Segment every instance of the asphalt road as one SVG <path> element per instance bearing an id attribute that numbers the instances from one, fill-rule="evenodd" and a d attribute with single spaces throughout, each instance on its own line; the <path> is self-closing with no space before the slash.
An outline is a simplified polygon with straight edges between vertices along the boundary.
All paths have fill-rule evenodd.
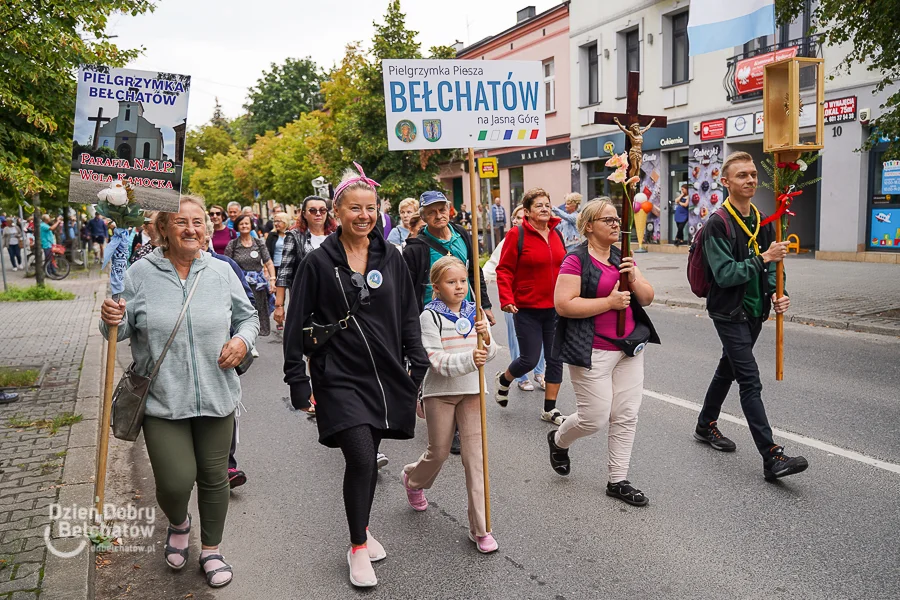
<path id="1" fill-rule="evenodd" d="M 280 340 L 275 334 L 258 344 L 261 355 L 243 381 L 248 412 L 242 420 L 238 460 L 250 482 L 233 492 L 223 551 L 236 570 L 234 583 L 212 595 L 195 567 L 176 574 L 167 573 L 159 553 L 140 560 L 119 556 L 100 574 L 97 597 L 174 598 L 318 598 L 454 599 L 729 598 L 887 599 L 900 597 L 900 555 L 898 551 L 900 474 L 846 456 L 842 452 L 785 441 L 789 453 L 806 455 L 812 465 L 807 472 L 772 484 L 763 481 L 761 462 L 744 425 L 722 423 L 739 448 L 734 454 L 721 454 L 691 440 L 696 412 L 678 400 L 661 400 L 660 394 L 700 403 L 720 352 L 713 328 L 706 316 L 687 309 L 651 307 L 650 312 L 665 344 L 647 350 L 645 395 L 629 479 L 652 499 L 648 507 L 634 508 L 605 496 L 605 434 L 579 441 L 572 449 L 572 475 L 563 479 L 549 467 L 545 434 L 551 426 L 538 420 L 541 393 L 513 390 L 508 409 L 488 402 L 493 528 L 501 550 L 482 557 L 467 538 L 464 479 L 459 457 L 451 457 L 428 497 L 431 505 L 425 513 L 412 512 L 397 478 L 404 463 L 414 461 L 426 445 L 424 422 L 420 422 L 416 440 L 383 444 L 391 462 L 381 473 L 370 528 L 385 546 L 389 557 L 376 565 L 379 586 L 363 593 L 349 586 L 345 556 L 348 538 L 341 495 L 342 456 L 317 444 L 314 423 L 285 409 Z M 786 382 L 774 382 L 774 324 L 766 325 L 757 355 L 762 366 L 765 400 L 773 427 L 899 465 L 900 375 L 895 365 L 900 339 L 787 324 Z M 152 480 L 143 450 L 137 445 L 130 455 L 136 465 L 117 467 L 121 498 L 138 486 L 144 502 L 152 501 Z M 575 409 L 569 381 L 564 382 L 559 406 L 565 414 Z M 724 408 L 740 417 L 736 387 Z M 506 363 L 505 350 L 489 367 L 491 374 Z M 496 336 L 505 341 L 501 320 Z M 197 538 L 191 560 L 200 551 Z"/>

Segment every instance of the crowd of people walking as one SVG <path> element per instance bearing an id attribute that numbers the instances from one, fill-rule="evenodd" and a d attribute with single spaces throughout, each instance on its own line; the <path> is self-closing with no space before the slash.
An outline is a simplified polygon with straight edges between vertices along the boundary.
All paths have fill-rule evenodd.
<path id="1" fill-rule="evenodd" d="M 461 454 L 468 504 L 468 535 L 477 551 L 488 554 L 500 548 L 486 516 L 482 444 L 482 376 L 502 348 L 491 330 L 496 323 L 488 283 L 496 282 L 498 304 L 505 318 L 510 356 L 487 381 L 501 410 L 531 410 L 511 402 L 510 387 L 544 392 L 538 416 L 553 427 L 533 434 L 546 436 L 550 468 L 562 477 L 571 474 L 575 441 L 606 430 L 608 456 L 606 495 L 634 506 L 648 506 L 650 496 L 629 481 L 628 472 L 643 394 L 645 348 L 662 340 L 645 308 L 653 301 L 655 289 L 632 256 L 623 256 L 617 244 L 623 234 L 618 210 L 609 198 L 583 199 L 572 193 L 555 206 L 545 189 L 532 188 L 512 210 L 508 232 L 504 207 L 492 205 L 488 224 L 497 243 L 483 269 L 474 258 L 470 214 L 462 210 L 452 219 L 453 204 L 439 189 L 399 202 L 399 222 L 393 223 L 378 195 L 379 184 L 354 162 L 330 197 L 307 196 L 292 217 L 279 206 L 265 225 L 238 204 L 205 206 L 200 198 L 184 196 L 178 213 L 149 213 L 137 237 L 122 299 L 103 302 L 101 329 L 105 336 L 117 324 L 119 340 L 130 339 L 136 369 L 149 374 L 172 334 L 171 346 L 150 388 L 143 427 L 160 506 L 169 521 L 164 561 L 175 570 L 187 563 L 192 516 L 186 512 L 192 487 L 197 484 L 201 544 L 200 563 L 211 587 L 227 585 L 235 575 L 219 548 L 225 528 L 230 489 L 249 481 L 234 458 L 242 393 L 239 375 L 259 336 L 270 335 L 270 320 L 283 332 L 284 377 L 292 407 L 315 418 L 320 444 L 340 450 L 345 463 L 341 482 L 349 539 L 346 560 L 352 585 L 367 588 L 379 583 L 373 565 L 388 555 L 372 510 L 379 468 L 387 463 L 380 442 L 414 438 L 417 417 L 424 418 L 428 441 L 421 456 L 403 467 L 399 476 L 411 510 L 427 511 L 426 490 L 431 490 L 451 452 Z M 758 180 L 751 155 L 735 153 L 724 161 L 721 180 L 731 195 L 696 238 L 692 252 L 702 253 L 710 282 L 707 308 L 723 348 L 692 437 L 719 451 L 733 451 L 736 445 L 717 426 L 723 401 L 735 380 L 767 481 L 806 470 L 806 459 L 788 456 L 773 439 L 763 403 L 753 347 L 770 312 L 784 313 L 790 298 L 775 298 L 775 265 L 787 252 L 752 201 Z M 576 397 L 575 412 L 567 416 L 556 407 L 565 365 Z M 4 243 L 11 246 L 18 235 L 3 228 Z M 180 330 L 179 312 L 189 315 Z"/>

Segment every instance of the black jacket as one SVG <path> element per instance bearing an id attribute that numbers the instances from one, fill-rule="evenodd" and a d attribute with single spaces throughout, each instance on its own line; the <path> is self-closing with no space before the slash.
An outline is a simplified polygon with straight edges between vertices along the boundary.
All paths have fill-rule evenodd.
<path id="1" fill-rule="evenodd" d="M 411 275 L 417 301 L 420 312 L 424 310 L 424 295 L 430 280 L 430 272 L 431 264 L 430 251 L 431 247 L 422 239 L 423 232 L 419 237 L 408 239 L 402 254 Z M 472 256 L 472 243 L 470 234 L 461 226 L 451 222 L 448 226 L 461 235 L 467 248 L 467 257 Z M 480 270 L 480 280 L 482 308 L 487 309 L 492 307 L 484 277 Z M 474 282 L 474 264 L 469 257 L 467 260 L 469 283 Z"/>
<path id="2" fill-rule="evenodd" d="M 596 331 L 594 317 L 575 319 L 560 317 L 555 334 L 551 355 L 564 363 L 590 369 L 594 339 Z M 581 298 L 596 298 L 598 285 L 602 274 L 590 258 L 587 243 L 582 243 L 568 254 L 578 256 L 581 266 Z M 630 305 L 635 323 L 645 323 L 650 331 L 649 343 L 660 344 L 660 339 L 647 313 L 637 300 L 636 296 L 632 293 Z M 621 252 L 618 247 L 612 246 L 609 261 L 612 266 L 618 268 L 621 261 Z"/>
<path id="3" fill-rule="evenodd" d="M 275 251 L 275 247 L 279 236 L 277 231 L 270 231 L 266 237 L 265 243 L 268 250 L 270 256 L 274 261 Z"/>
<path id="4" fill-rule="evenodd" d="M 352 284 L 350 270 L 338 229 L 335 235 L 328 236 L 316 252 L 311 252 L 300 265 L 293 284 L 284 334 L 284 379 L 291 387 L 292 400 L 308 399 L 310 392 L 310 378 L 315 392 L 319 442 L 330 447 L 336 447 L 334 433 L 364 424 L 380 430 L 384 438 L 409 439 L 414 436 L 417 391 L 430 364 L 421 341 L 419 315 L 408 271 L 398 251 L 374 231 L 369 235 L 370 243 L 367 269 L 381 271 L 383 282 L 378 288 L 370 288 L 369 303 L 360 307 L 347 328 L 334 334 L 322 349 L 309 357 L 308 373 L 302 345 L 302 326 L 314 313 L 318 323 L 335 323 L 346 316 L 360 290 Z"/>
<path id="5" fill-rule="evenodd" d="M 748 245 L 749 237 L 731 216 L 720 210 L 713 214 L 708 220 L 702 232 L 702 238 L 704 245 L 704 256 L 709 266 L 709 252 L 713 249 L 707 242 L 709 237 L 720 243 L 711 245 L 726 248 L 728 268 L 716 275 L 710 270 L 707 275 L 711 284 L 707 297 L 707 310 L 710 317 L 715 320 L 735 322 L 743 322 L 749 318 L 742 304 L 747 286 L 746 281 L 732 285 L 728 278 L 736 279 L 741 269 L 746 269 L 760 278 L 763 307 L 763 320 L 767 320 L 771 307 L 771 295 L 775 290 L 775 263 L 764 263 L 761 256 L 751 257 Z M 761 252 L 767 249 L 775 238 L 774 224 L 770 223 L 760 228 L 757 240 Z M 722 217 L 723 213 L 730 221 L 727 228 Z M 760 219 L 764 220 L 767 216 L 760 212 Z M 724 271 L 731 271 L 727 275 Z"/>

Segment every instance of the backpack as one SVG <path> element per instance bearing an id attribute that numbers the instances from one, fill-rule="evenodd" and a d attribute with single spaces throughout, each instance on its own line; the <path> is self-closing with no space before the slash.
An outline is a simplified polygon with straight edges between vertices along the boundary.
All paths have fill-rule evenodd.
<path id="1" fill-rule="evenodd" d="M 524 236 L 525 230 L 523 225 L 517 225 L 518 232 L 517 251 L 517 256 L 520 256 L 523 250 L 524 244 Z M 555 231 L 559 237 L 562 242 L 564 249 L 566 245 L 562 234 L 557 227 L 552 230 Z"/>
<path id="2" fill-rule="evenodd" d="M 702 236 L 706 228 L 704 227 L 695 233 L 690 245 L 687 266 L 687 276 L 692 292 L 700 298 L 707 298 L 711 287 L 712 277 L 703 253 L 703 240 Z M 724 208 L 719 208 L 709 217 L 717 216 L 723 220 L 727 236 L 735 240 L 735 233 L 730 223 L 730 219 Z"/>

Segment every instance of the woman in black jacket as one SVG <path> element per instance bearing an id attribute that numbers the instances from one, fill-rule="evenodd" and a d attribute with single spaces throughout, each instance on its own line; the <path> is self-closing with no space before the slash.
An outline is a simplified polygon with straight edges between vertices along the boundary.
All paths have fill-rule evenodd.
<path id="1" fill-rule="evenodd" d="M 350 532 L 351 549 L 347 553 L 351 583 L 362 588 L 378 584 L 370 562 L 385 558 L 384 548 L 368 532 L 369 517 L 377 478 L 376 452 L 382 439 L 409 439 L 414 436 L 416 396 L 429 362 L 421 342 L 418 307 L 408 270 L 399 252 L 374 231 L 378 216 L 375 182 L 365 176 L 357 164 L 358 174 L 348 169 L 336 191 L 334 203 L 340 227 L 301 263 L 293 284 L 284 337 L 285 381 L 290 387 L 293 406 L 305 407 L 314 386 L 320 444 L 341 449 L 346 461 L 343 491 Z M 313 322 L 323 325 L 342 322 L 346 324 L 310 355 L 308 374 L 303 350 L 303 328 Z"/>

